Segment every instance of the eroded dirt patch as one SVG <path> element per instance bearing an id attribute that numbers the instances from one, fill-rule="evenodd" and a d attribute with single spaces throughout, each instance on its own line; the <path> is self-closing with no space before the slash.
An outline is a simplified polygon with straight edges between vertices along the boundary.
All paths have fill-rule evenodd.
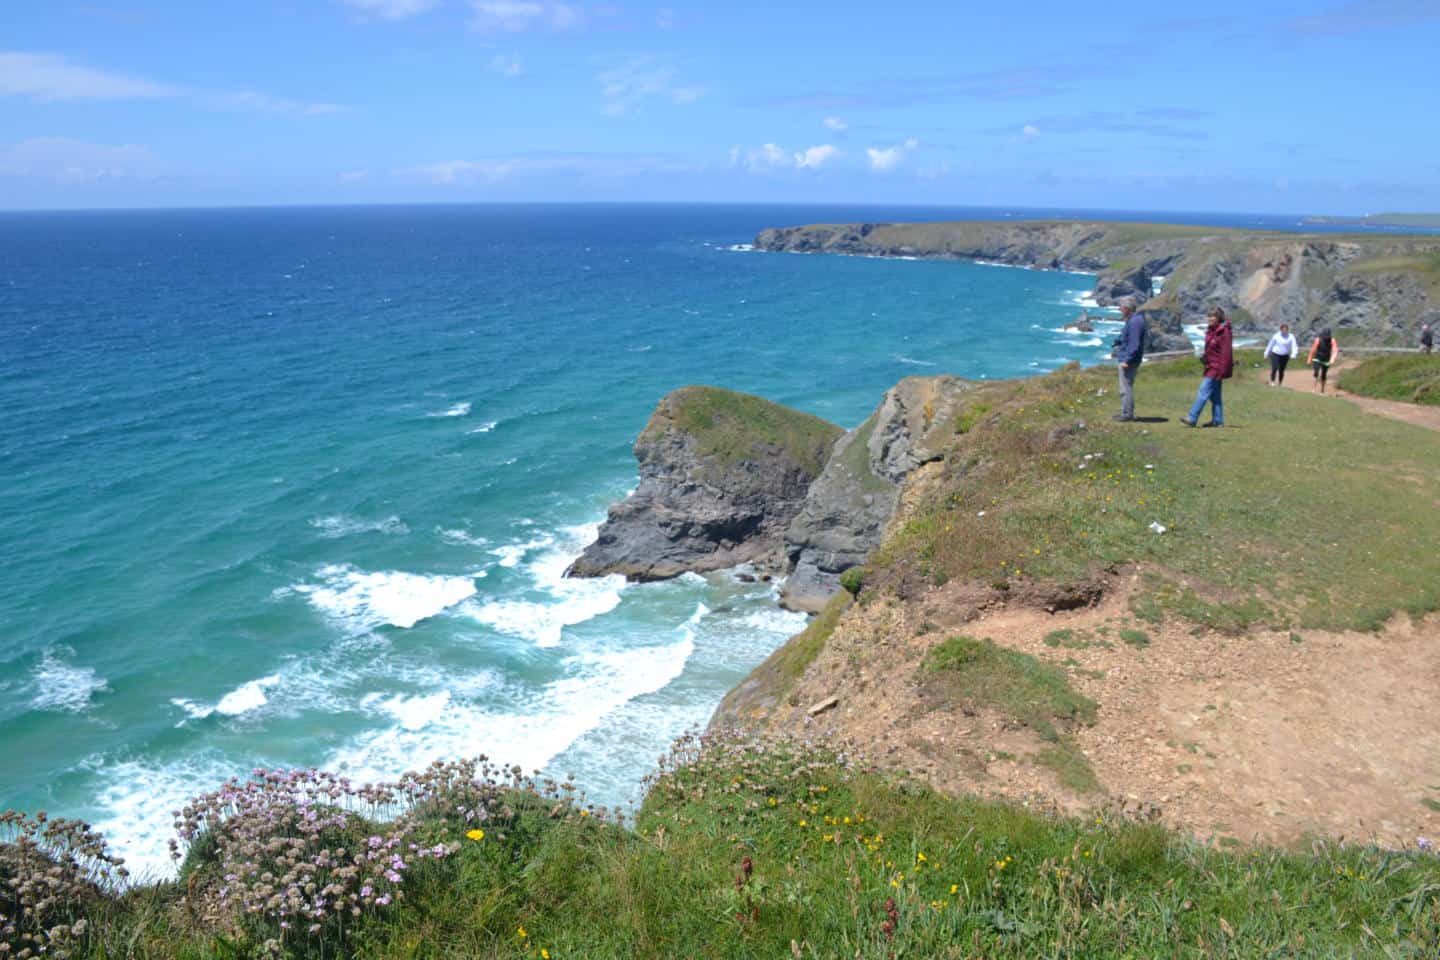
<path id="1" fill-rule="evenodd" d="M 1219 842 L 1297 842 L 1310 833 L 1408 846 L 1419 836 L 1440 835 L 1440 754 L 1436 703 L 1440 688 L 1440 620 L 1395 619 L 1381 634 L 1269 631 L 1230 636 L 1172 621 L 1160 626 L 1134 621 L 1127 602 L 1140 577 L 1131 574 L 1097 608 L 1050 613 L 1023 604 L 976 606 L 976 593 L 959 586 L 935 589 L 904 604 L 878 600 L 852 609 L 790 696 L 769 718 L 776 725 L 853 738 L 863 751 L 886 765 L 920 774 L 945 791 L 997 795 L 1071 812 L 1117 805 L 1152 813 L 1173 826 Z M 1070 791 L 1037 758 L 1053 744 L 999 712 L 926 702 L 920 665 L 930 647 L 958 633 L 992 641 L 1065 668 L 1075 690 L 1099 703 L 1097 723 L 1065 728 L 1099 779 L 1099 792 Z M 808 709 L 832 697 L 839 703 L 814 716 Z"/>

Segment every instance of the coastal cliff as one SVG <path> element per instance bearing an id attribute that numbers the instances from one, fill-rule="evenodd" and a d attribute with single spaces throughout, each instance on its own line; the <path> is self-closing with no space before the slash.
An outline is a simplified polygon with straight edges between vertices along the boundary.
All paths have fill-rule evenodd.
<path id="1" fill-rule="evenodd" d="M 595 542 L 572 565 L 566 575 L 586 577 L 617 573 L 636 581 L 667 579 L 688 571 L 701 572 L 748 563 L 776 571 L 785 566 L 784 536 L 842 429 L 823 420 L 755 397 L 713 387 L 693 386 L 674 391 L 661 400 L 634 446 L 641 482 L 627 499 L 611 508 Z"/>
<path id="2" fill-rule="evenodd" d="M 702 386 L 682 388 L 663 398 L 634 445 L 642 480 L 627 500 L 613 506 L 597 537 L 566 574 L 585 578 L 617 573 L 638 581 L 666 579 L 688 571 L 703 572 L 750 562 L 767 574 L 787 575 L 781 604 L 795 610 L 819 612 L 840 587 L 840 574 L 862 563 L 880 541 L 898 503 L 905 479 L 916 469 L 939 458 L 974 384 L 949 376 L 907 378 L 885 393 L 877 409 L 858 427 L 847 432 L 820 419 L 748 395 Z"/>
<path id="3" fill-rule="evenodd" d="M 1231 313 L 1239 331 L 1264 331 L 1288 322 L 1300 336 L 1328 325 L 1350 342 L 1381 345 L 1412 344 L 1422 323 L 1440 324 L 1440 236 L 1301 234 L 1170 225 L 1094 222 L 1013 221 L 886 224 L 815 225 L 766 229 L 757 236 L 754 247 L 765 251 L 956 259 L 1096 274 L 1093 298 L 1102 305 L 1113 305 L 1124 295 L 1138 298 L 1150 322 L 1149 349 L 1189 349 L 1181 331 L 1184 324 L 1202 323 L 1210 307 L 1221 306 Z M 1159 280 L 1164 289 L 1152 296 Z"/>
<path id="4" fill-rule="evenodd" d="M 904 480 L 918 467 L 943 455 L 943 439 L 953 433 L 953 423 L 973 385 L 952 376 L 906 378 L 886 393 L 879 406 L 865 422 L 837 441 L 827 465 L 815 482 L 785 536 L 791 565 L 782 596 L 783 605 L 800 611 L 819 612 L 840 587 L 839 575 L 862 563 L 879 542 L 896 508 Z"/>

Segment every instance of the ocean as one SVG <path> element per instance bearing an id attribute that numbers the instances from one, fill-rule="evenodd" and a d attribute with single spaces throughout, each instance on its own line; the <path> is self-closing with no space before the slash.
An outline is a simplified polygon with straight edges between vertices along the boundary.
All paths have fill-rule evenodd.
<path id="1" fill-rule="evenodd" d="M 1090 277 L 974 264 L 766 254 L 746 249 L 759 228 L 803 222 L 1012 216 L 1007 210 L 597 205 L 311 208 L 0 214 L 0 556 L 0 805 L 91 820 L 142 875 L 165 875 L 172 812 L 189 797 L 258 766 L 320 766 L 385 779 L 439 758 L 478 754 L 575 779 L 594 802 L 622 805 L 638 800 L 640 780 L 674 736 L 706 720 L 724 693 L 806 621 L 776 607 L 774 589 L 725 572 L 644 585 L 562 578 L 606 512 L 637 483 L 630 445 L 664 392 L 696 382 L 752 392 L 853 428 L 900 377 L 945 372 L 978 379 L 1021 376 L 1104 357 L 1111 335 L 1062 332 L 1084 304 Z"/>

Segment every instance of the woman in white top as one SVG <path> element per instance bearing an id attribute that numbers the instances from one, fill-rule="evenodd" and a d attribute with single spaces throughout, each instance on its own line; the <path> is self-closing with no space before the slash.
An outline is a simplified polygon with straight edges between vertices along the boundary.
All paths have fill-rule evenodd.
<path id="1" fill-rule="evenodd" d="M 1286 367 L 1290 359 L 1298 353 L 1298 343 L 1295 337 L 1290 333 L 1288 324 L 1282 324 L 1279 331 L 1271 337 L 1264 354 L 1270 359 L 1271 366 L 1269 386 L 1283 385 Z"/>

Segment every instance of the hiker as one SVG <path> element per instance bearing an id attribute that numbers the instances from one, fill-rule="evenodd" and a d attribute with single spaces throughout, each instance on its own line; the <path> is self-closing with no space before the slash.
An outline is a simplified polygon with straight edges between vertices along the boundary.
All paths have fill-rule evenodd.
<path id="1" fill-rule="evenodd" d="M 1188 415 L 1180 420 L 1188 426 L 1195 427 L 1199 416 L 1208 401 L 1211 405 L 1213 418 L 1203 426 L 1219 428 L 1224 426 L 1222 394 L 1223 381 L 1233 376 L 1233 340 L 1231 324 L 1220 307 L 1215 307 L 1209 314 L 1203 354 L 1204 374 L 1196 399 Z"/>
<path id="2" fill-rule="evenodd" d="M 1118 362 L 1119 386 L 1121 397 L 1121 412 L 1112 419 L 1124 422 L 1134 421 L 1134 384 L 1139 367 L 1143 360 L 1146 323 L 1144 315 L 1136 312 L 1136 300 L 1132 297 L 1125 297 L 1119 302 L 1125 326 L 1117 343 L 1114 355 Z"/>
<path id="3" fill-rule="evenodd" d="M 1282 324 L 1278 332 L 1272 336 L 1265 350 L 1264 356 L 1270 359 L 1271 366 L 1268 386 L 1283 385 L 1286 368 L 1290 359 L 1298 353 L 1298 341 L 1289 331 L 1289 324 Z"/>
<path id="4" fill-rule="evenodd" d="M 1331 327 L 1322 329 L 1310 348 L 1308 360 L 1313 369 L 1314 385 L 1312 389 L 1324 395 L 1329 369 L 1340 358 L 1340 349 L 1332 334 Z"/>
<path id="5" fill-rule="evenodd" d="M 1427 323 L 1422 325 L 1420 337 L 1420 348 L 1423 353 L 1430 354 L 1433 348 L 1433 334 L 1431 330 L 1430 325 Z"/>

